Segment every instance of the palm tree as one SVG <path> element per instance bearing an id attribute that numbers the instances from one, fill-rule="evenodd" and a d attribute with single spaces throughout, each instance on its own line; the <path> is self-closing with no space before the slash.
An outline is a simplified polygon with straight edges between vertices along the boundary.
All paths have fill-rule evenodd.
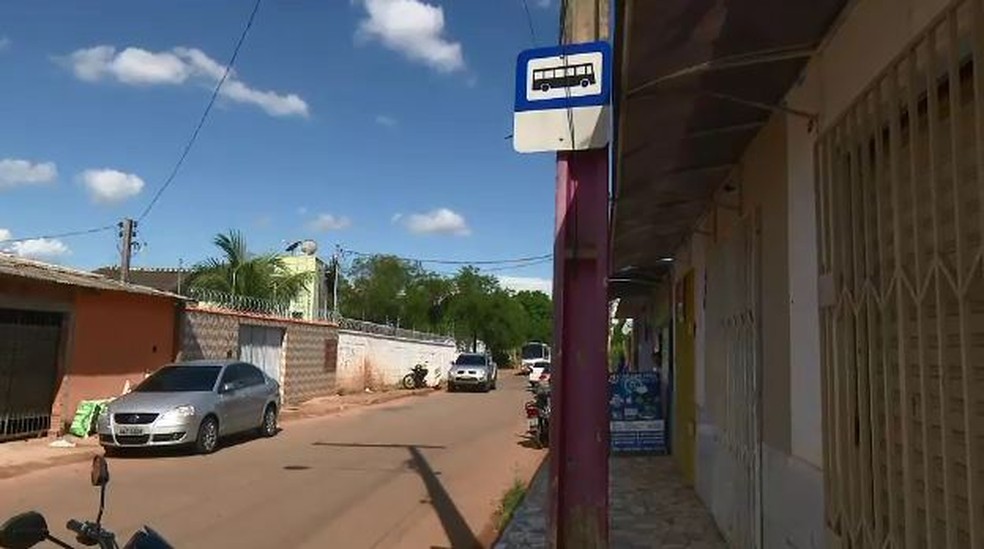
<path id="1" fill-rule="evenodd" d="M 221 251 L 221 256 L 210 258 L 195 267 L 189 278 L 189 288 L 217 292 L 236 297 L 256 298 L 285 305 L 300 295 L 310 282 L 312 273 L 292 273 L 275 253 L 255 254 L 249 252 L 244 237 L 240 231 L 230 230 L 227 234 L 217 234 L 213 240 L 214 245 Z"/>

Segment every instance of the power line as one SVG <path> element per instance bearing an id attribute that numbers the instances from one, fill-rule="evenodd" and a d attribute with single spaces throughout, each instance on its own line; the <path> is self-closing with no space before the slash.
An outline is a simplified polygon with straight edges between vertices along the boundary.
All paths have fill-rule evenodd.
<path id="1" fill-rule="evenodd" d="M 114 230 L 117 225 L 107 225 L 104 226 L 81 230 L 58 233 L 47 234 L 28 237 L 13 238 L 0 240 L 0 244 L 24 242 L 32 240 L 49 239 L 58 239 L 92 234 Z"/>
<path id="2" fill-rule="evenodd" d="M 507 271 L 531 267 L 553 262 L 553 257 L 546 258 L 522 264 L 501 266 L 500 267 L 486 268 L 481 269 L 482 272 L 494 272 Z"/>
<path id="3" fill-rule="evenodd" d="M 535 26 L 529 5 L 528 0 L 522 0 L 523 5 L 530 33 L 532 42 L 534 47 L 538 46 L 538 41 L 536 33 Z"/>
<path id="4" fill-rule="evenodd" d="M 396 258 L 405 261 L 420 263 L 426 263 L 446 265 L 496 265 L 519 264 L 537 261 L 545 261 L 553 258 L 553 254 L 506 259 L 492 260 L 473 260 L 469 261 L 459 260 L 433 259 L 412 258 L 380 253 L 369 253 L 345 249 L 340 250 L 344 253 L 362 257 L 368 257 L 384 255 Z"/>
<path id="5" fill-rule="evenodd" d="M 223 74 L 217 83 L 203 112 L 194 130 L 167 178 L 140 215 L 137 221 L 143 221 L 157 203 L 161 196 L 173 182 L 176 176 L 197 139 L 219 94 L 221 88 L 231 72 L 243 44 L 253 24 L 262 0 L 255 0 L 252 10 L 242 31 Z"/>
<path id="6" fill-rule="evenodd" d="M 217 99 L 221 87 L 227 79 L 237 58 L 243 44 L 253 24 L 262 0 L 256 0 L 251 11 L 245 26 L 236 44 L 233 52 L 223 74 L 212 93 L 204 111 L 177 161 L 166 179 L 138 218 L 141 222 L 151 211 L 167 188 L 171 185 L 197 139 L 212 108 Z M 66 238 L 99 233 L 116 229 L 116 225 L 112 224 L 88 229 L 1 240 L 0 243 L 16 243 L 32 240 Z"/>

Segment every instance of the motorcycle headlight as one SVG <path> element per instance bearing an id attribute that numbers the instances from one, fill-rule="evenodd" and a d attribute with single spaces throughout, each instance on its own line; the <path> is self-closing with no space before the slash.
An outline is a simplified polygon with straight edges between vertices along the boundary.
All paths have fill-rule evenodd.
<path id="1" fill-rule="evenodd" d="M 163 414 L 160 419 L 165 422 L 178 420 L 193 416 L 195 415 L 195 408 L 191 405 L 181 405 Z"/>

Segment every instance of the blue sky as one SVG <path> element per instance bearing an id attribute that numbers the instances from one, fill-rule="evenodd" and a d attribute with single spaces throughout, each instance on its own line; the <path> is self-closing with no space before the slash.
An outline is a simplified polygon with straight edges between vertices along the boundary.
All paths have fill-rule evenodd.
<path id="1" fill-rule="evenodd" d="M 147 245 L 133 259 L 137 266 L 168 266 L 195 262 L 209 255 L 214 233 L 240 228 L 256 251 L 280 249 L 286 241 L 314 237 L 325 251 L 336 243 L 353 250 L 456 259 L 492 259 L 549 254 L 552 246 L 554 161 L 551 155 L 518 155 L 510 143 L 515 55 L 532 44 L 521 0 L 264 0 L 235 68 L 180 174 L 139 228 L 139 240 Z M 0 240 L 53 234 L 109 224 L 140 214 L 171 169 L 203 109 L 253 4 L 248 0 L 102 1 L 97 12 L 91 3 L 39 0 L 0 4 Z M 119 259 L 115 231 L 56 240 L 0 243 L 0 249 L 86 269 L 114 263 Z M 541 46 L 556 40 L 557 1 L 529 0 Z M 548 264 L 498 274 L 506 276 L 550 278 Z"/>

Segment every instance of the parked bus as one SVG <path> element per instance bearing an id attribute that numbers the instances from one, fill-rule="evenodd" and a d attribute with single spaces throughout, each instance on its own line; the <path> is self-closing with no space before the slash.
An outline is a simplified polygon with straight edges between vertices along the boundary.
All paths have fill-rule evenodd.
<path id="1" fill-rule="evenodd" d="M 540 342 L 528 342 L 522 346 L 521 351 L 522 370 L 528 373 L 534 363 L 545 361 L 549 362 L 551 359 L 551 350 L 548 344 Z"/>
<path id="2" fill-rule="evenodd" d="M 584 87 L 596 83 L 593 63 L 582 63 L 543 69 L 534 69 L 531 85 L 532 89 L 547 92 L 553 88 Z"/>

